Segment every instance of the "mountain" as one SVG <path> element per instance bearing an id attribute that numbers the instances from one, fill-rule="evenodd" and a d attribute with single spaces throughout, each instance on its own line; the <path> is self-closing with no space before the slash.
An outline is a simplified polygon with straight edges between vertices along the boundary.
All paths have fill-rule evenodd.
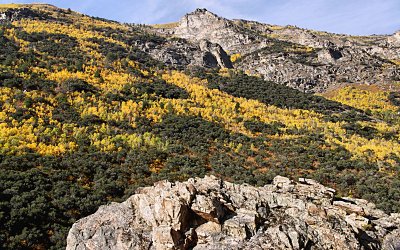
<path id="1" fill-rule="evenodd" d="M 400 213 L 400 119 L 399 114 L 400 98 L 398 81 L 386 80 L 397 69 L 398 34 L 390 36 L 352 37 L 305 30 L 294 27 L 281 27 L 241 20 L 227 20 L 202 9 L 186 15 L 179 23 L 152 26 L 119 23 L 44 4 L 22 5 L 0 5 L 0 223 L 0 249 L 65 249 L 68 231 L 76 221 L 93 213 L 102 205 L 125 200 L 143 187 L 152 185 L 160 180 L 181 181 L 211 174 L 230 182 L 260 186 L 271 184 L 276 175 L 293 178 L 310 178 L 337 190 L 337 196 L 367 199 L 387 213 Z M 322 50 L 338 58 L 327 64 L 308 64 L 292 58 L 313 55 Z M 368 85 L 338 81 L 339 77 L 352 78 L 354 74 L 361 78 L 372 78 Z M 302 83 L 294 75 L 302 73 L 308 79 L 321 79 L 314 85 L 292 85 L 291 81 Z M 253 71 L 269 68 L 271 73 L 264 76 Z M 328 75 L 307 73 L 310 66 L 315 73 L 328 71 Z M 280 59 L 282 71 L 274 61 Z M 299 33 L 309 38 L 297 39 Z M 325 90 L 317 94 L 310 93 Z"/>
<path id="2" fill-rule="evenodd" d="M 321 92 L 332 86 L 342 83 L 366 83 L 371 84 L 398 81 L 400 80 L 400 31 L 391 36 L 367 36 L 361 37 L 342 35 L 303 29 L 292 26 L 280 26 L 264 24 L 252 21 L 240 20 L 229 20 L 218 16 L 204 9 L 198 9 L 194 12 L 187 14 L 177 24 L 155 29 L 161 34 L 165 34 L 168 38 L 174 36 L 187 39 L 194 42 L 198 42 L 205 39 L 218 44 L 236 58 L 235 67 L 251 74 L 260 76 L 267 80 L 272 81 L 305 91 L 314 92 Z"/>

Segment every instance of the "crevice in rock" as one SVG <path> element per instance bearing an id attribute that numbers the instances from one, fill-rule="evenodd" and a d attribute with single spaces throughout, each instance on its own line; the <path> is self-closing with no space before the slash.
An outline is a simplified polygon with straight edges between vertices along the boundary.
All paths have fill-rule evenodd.
<path id="1" fill-rule="evenodd" d="M 363 245 L 363 249 L 368 250 L 376 250 L 381 249 L 381 243 L 377 240 L 368 235 L 365 231 L 361 230 L 359 230 L 359 231 L 356 235 L 356 237 L 359 242 L 362 247 Z"/>
<path id="2" fill-rule="evenodd" d="M 305 244 L 304 250 L 312 250 L 314 243 L 309 239 L 307 239 L 306 246 Z"/>
<path id="3" fill-rule="evenodd" d="M 345 198 L 338 197 L 334 197 L 332 200 L 332 202 L 337 201 L 341 201 L 347 203 L 353 204 L 355 205 L 357 204 L 353 201 L 349 200 Z"/>
<path id="4" fill-rule="evenodd" d="M 207 220 L 206 220 L 200 216 L 192 210 L 189 207 L 188 216 L 188 223 L 189 221 L 187 228 L 196 228 L 203 224 L 207 222 Z"/>
<path id="5" fill-rule="evenodd" d="M 251 239 L 254 235 L 251 231 L 251 230 L 246 224 L 245 226 L 246 238 L 247 240 Z"/>

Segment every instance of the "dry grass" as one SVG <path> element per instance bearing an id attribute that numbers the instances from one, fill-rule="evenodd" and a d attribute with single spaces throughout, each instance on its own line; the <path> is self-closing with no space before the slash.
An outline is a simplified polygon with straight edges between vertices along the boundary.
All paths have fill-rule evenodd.
<path id="1" fill-rule="evenodd" d="M 20 4 L 0 4 L 0 10 L 2 10 L 14 8 L 21 8 L 24 6 Z"/>
<path id="2" fill-rule="evenodd" d="M 174 23 L 158 24 L 150 25 L 154 28 L 161 29 L 170 29 L 175 28 L 180 24 L 177 22 L 172 22 Z"/>
<path id="3" fill-rule="evenodd" d="M 325 92 L 320 94 L 318 95 L 320 95 L 327 98 L 332 98 L 342 89 L 349 86 L 353 87 L 357 89 L 368 91 L 375 93 L 385 91 L 391 92 L 395 92 L 400 91 L 400 83 L 398 83 L 394 82 L 394 83 L 379 84 L 374 84 L 370 85 L 366 84 L 361 84 L 343 83 L 330 88 Z"/>
<path id="4" fill-rule="evenodd" d="M 16 4 L 12 3 L 10 4 L 0 4 L 0 10 L 14 9 L 21 8 L 29 8 L 38 9 L 49 8 L 53 9 L 56 8 L 55 6 L 48 4 L 35 3 L 29 4 Z"/>
<path id="5" fill-rule="evenodd" d="M 269 28 L 269 29 L 273 31 L 282 30 L 286 28 L 284 26 L 272 25 L 267 27 Z"/>

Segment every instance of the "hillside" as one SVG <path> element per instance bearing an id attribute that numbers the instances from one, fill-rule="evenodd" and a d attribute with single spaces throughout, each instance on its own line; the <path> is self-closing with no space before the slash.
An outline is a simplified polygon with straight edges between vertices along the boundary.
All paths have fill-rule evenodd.
<path id="1" fill-rule="evenodd" d="M 400 104 L 399 83 L 384 80 L 399 68 L 393 62 L 381 72 L 382 79 L 373 85 L 347 84 L 330 88 L 328 92 L 316 95 L 288 87 L 286 82 L 268 81 L 255 75 L 247 75 L 242 71 L 253 54 L 243 56 L 232 64 L 231 57 L 235 47 L 229 51 L 225 44 L 207 40 L 195 41 L 189 38 L 168 35 L 166 29 L 175 29 L 174 25 L 159 27 L 121 24 L 116 22 L 84 15 L 52 6 L 41 5 L 0 5 L 0 226 L 0 249 L 56 249 L 65 248 L 68 230 L 75 221 L 95 212 L 99 206 L 114 201 L 121 201 L 132 195 L 138 187 L 150 185 L 160 180 L 180 181 L 211 174 L 235 183 L 246 183 L 260 186 L 271 183 L 276 175 L 311 178 L 338 190 L 338 195 L 368 199 L 387 212 L 400 212 L 400 125 L 399 108 Z M 238 29 L 245 27 L 246 21 L 231 21 L 217 17 L 222 22 L 234 23 Z M 396 56 L 397 46 L 385 51 L 389 59 L 391 50 Z M 379 74 L 371 70 L 374 80 Z M 257 24 L 261 30 L 265 25 Z"/>

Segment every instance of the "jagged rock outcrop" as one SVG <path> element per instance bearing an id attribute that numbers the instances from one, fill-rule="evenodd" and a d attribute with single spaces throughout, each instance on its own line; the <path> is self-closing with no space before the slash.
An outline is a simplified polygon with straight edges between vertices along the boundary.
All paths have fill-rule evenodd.
<path id="1" fill-rule="evenodd" d="M 368 201 L 350 198 L 334 199 L 335 191 L 309 179 L 300 179 L 298 183 L 279 176 L 275 178 L 272 184 L 257 188 L 247 185 L 239 185 L 223 181 L 211 176 L 202 179 L 198 178 L 182 182 L 171 183 L 166 181 L 158 182 L 152 187 L 140 188 L 137 193 L 122 203 L 114 203 L 102 207 L 94 214 L 76 222 L 70 230 L 67 241 L 67 250 L 100 249 L 341 249 L 400 249 L 400 214 L 387 215 Z"/>
<path id="2" fill-rule="evenodd" d="M 308 92 L 322 92 L 329 87 L 343 82 L 347 83 L 376 84 L 400 80 L 400 67 L 388 61 L 372 55 L 361 49 L 355 48 L 333 48 L 320 49 L 312 53 L 296 53 L 274 52 L 267 49 L 258 51 L 250 55 L 243 57 L 240 63 L 236 67 L 255 75 L 260 75 L 266 80 L 285 85 Z"/>
<path id="3" fill-rule="evenodd" d="M 256 41 L 260 42 L 264 39 L 253 34 L 245 32 L 245 30 L 235 24 L 230 20 L 220 17 L 213 13 L 205 9 L 197 9 L 197 10 L 184 16 L 175 28 L 165 31 L 166 34 L 175 36 L 197 42 L 205 40 L 221 45 L 223 49 L 232 53 L 246 53 L 261 48 L 260 44 L 255 43 Z"/>
<path id="4" fill-rule="evenodd" d="M 144 43 L 139 41 L 134 44 L 137 48 L 150 55 L 155 59 L 175 68 L 184 69 L 189 66 L 199 66 L 209 68 L 233 68 L 230 58 L 220 45 L 212 43 L 206 40 L 202 40 L 199 44 L 193 44 L 184 39 L 170 39 L 162 43 L 146 42 Z"/>
<path id="5" fill-rule="evenodd" d="M 219 45 L 230 54 L 240 54 L 240 59 L 235 62 L 234 67 L 269 80 L 308 92 L 322 92 L 333 85 L 345 83 L 364 83 L 373 84 L 388 83 L 400 80 L 400 33 L 398 32 L 391 36 L 380 35 L 366 36 L 353 36 L 329 33 L 304 29 L 293 26 L 274 26 L 253 21 L 239 20 L 231 20 L 217 16 L 205 9 L 199 9 L 184 16 L 176 25 L 170 28 L 154 29 L 167 37 L 179 37 L 190 41 L 195 44 L 200 44 L 204 39 Z"/>
<path id="6" fill-rule="evenodd" d="M 233 66 L 230 58 L 220 45 L 212 43 L 207 40 L 202 40 L 200 43 L 200 50 L 204 53 L 203 58 L 204 66 L 209 67 L 213 67 L 213 68 L 217 67 L 224 68 L 233 68 Z"/>

